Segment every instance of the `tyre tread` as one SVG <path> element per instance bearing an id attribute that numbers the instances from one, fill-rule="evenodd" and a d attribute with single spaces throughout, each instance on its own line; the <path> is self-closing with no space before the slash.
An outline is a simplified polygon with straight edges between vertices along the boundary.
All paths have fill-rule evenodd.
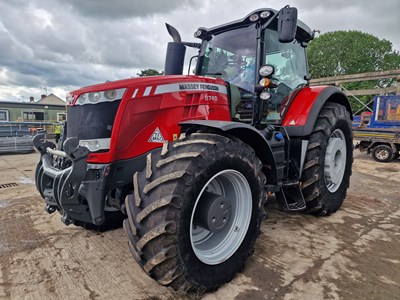
<path id="1" fill-rule="evenodd" d="M 318 117 L 310 136 L 306 157 L 304 164 L 301 186 L 307 207 L 307 212 L 318 215 L 324 215 L 333 213 L 340 207 L 346 194 L 346 191 L 349 186 L 349 178 L 351 174 L 351 163 L 350 169 L 343 179 L 343 186 L 344 192 L 342 191 L 344 196 L 341 201 L 335 200 L 338 203 L 332 203 L 327 200 L 326 192 L 324 192 L 325 186 L 325 181 L 323 173 L 324 163 L 324 152 L 327 145 L 328 139 L 331 133 L 331 129 L 339 120 L 349 129 L 352 141 L 352 133 L 351 128 L 350 115 L 344 106 L 336 103 L 327 102 L 323 107 Z M 352 154 L 348 159 L 353 160 Z M 347 145 L 350 147 L 353 145 Z"/>
<path id="2" fill-rule="evenodd" d="M 168 233 L 172 233 L 176 231 L 176 226 L 175 222 L 171 221 L 167 222 L 162 223 L 156 227 L 145 233 L 142 237 L 136 244 L 137 249 L 141 251 L 150 241 L 164 234 Z"/>
<path id="3" fill-rule="evenodd" d="M 203 170 L 207 164 L 212 163 L 216 156 L 225 154 L 226 149 L 238 149 L 246 161 L 255 160 L 254 168 L 258 173 L 264 185 L 266 176 L 261 172 L 262 164 L 255 155 L 253 149 L 234 138 L 212 133 L 194 133 L 172 143 L 164 143 L 158 155 L 153 152 L 151 159 L 147 159 L 145 170 L 140 173 L 135 173 L 133 182 L 134 186 L 134 192 L 132 196 L 126 198 L 126 203 L 128 218 L 124 223 L 124 229 L 130 241 L 129 248 L 135 260 L 139 262 L 145 272 L 161 284 L 172 287 L 176 291 L 198 294 L 214 290 L 222 283 L 209 286 L 205 286 L 195 281 L 188 275 L 186 267 L 179 263 L 183 259 L 184 253 L 179 253 L 175 239 L 178 229 L 177 217 L 181 208 L 185 203 L 183 197 L 173 191 L 179 186 L 184 190 L 189 189 L 197 174 L 188 167 L 192 164 L 199 170 Z M 258 205 L 259 209 L 259 215 L 256 221 L 257 228 L 254 232 L 254 238 L 249 244 L 249 251 L 241 257 L 241 269 L 243 269 L 245 260 L 252 254 L 255 240 L 260 233 L 261 220 L 265 217 L 264 206 L 266 199 L 265 191 L 261 188 L 263 195 Z"/>

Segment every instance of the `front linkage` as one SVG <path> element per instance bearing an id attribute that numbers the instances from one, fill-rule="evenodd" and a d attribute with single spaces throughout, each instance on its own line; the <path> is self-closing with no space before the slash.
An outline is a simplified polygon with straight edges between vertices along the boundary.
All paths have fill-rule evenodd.
<path id="1" fill-rule="evenodd" d="M 75 223 L 76 221 L 92 223 L 96 225 L 101 225 L 104 221 L 104 201 L 99 201 L 94 202 L 94 199 L 104 199 L 104 169 L 92 170 L 94 172 L 88 172 L 88 165 L 86 159 L 90 151 L 85 147 L 79 146 L 79 142 L 77 138 L 68 138 L 63 145 L 64 151 L 56 150 L 55 144 L 44 139 L 44 134 L 36 135 L 33 141 L 35 148 L 41 153 L 41 158 L 37 166 L 35 174 L 36 187 L 45 201 L 47 213 L 52 213 L 58 210 L 62 216 L 61 221 L 67 225 Z M 70 161 L 70 166 L 63 169 L 59 169 L 55 167 L 55 157 Z"/>

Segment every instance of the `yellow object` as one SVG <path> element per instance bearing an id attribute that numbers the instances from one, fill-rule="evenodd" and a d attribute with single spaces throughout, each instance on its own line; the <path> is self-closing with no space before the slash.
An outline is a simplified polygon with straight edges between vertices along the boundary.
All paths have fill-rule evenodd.
<path id="1" fill-rule="evenodd" d="M 395 118 L 396 120 L 400 120 L 400 105 L 398 105 L 396 112 L 396 117 Z"/>
<path id="2" fill-rule="evenodd" d="M 61 126 L 62 125 L 59 124 L 55 125 L 54 129 L 54 133 L 57 134 L 61 134 Z"/>

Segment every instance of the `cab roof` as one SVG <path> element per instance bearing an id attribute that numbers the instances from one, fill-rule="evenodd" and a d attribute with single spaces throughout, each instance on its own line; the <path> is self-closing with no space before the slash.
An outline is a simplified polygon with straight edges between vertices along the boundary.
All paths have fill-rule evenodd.
<path id="1" fill-rule="evenodd" d="M 258 21 L 252 21 L 250 17 L 256 14 L 259 15 L 263 12 L 270 12 L 269 16 L 265 18 L 260 18 L 262 23 L 263 24 L 275 17 L 279 12 L 279 11 L 269 8 L 262 8 L 253 11 L 241 19 L 233 21 L 220 25 L 210 28 L 200 27 L 195 33 L 195 37 L 202 39 L 206 39 L 212 35 L 216 35 L 222 32 L 228 31 L 233 29 L 247 26 Z M 298 19 L 297 24 L 296 40 L 300 42 L 307 42 L 313 39 L 313 33 L 311 29 L 304 23 Z M 276 30 L 277 26 L 277 20 L 276 17 L 268 27 Z"/>

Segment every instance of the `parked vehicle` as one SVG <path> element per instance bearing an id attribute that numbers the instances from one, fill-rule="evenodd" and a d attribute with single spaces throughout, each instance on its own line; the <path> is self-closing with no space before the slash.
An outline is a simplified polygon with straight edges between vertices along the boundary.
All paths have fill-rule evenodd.
<path id="1" fill-rule="evenodd" d="M 170 25 L 166 26 L 174 41 L 168 44 L 164 76 L 134 78 L 90 86 L 72 92 L 69 97 L 68 120 L 61 149 L 39 136 L 33 142 L 42 155 L 36 171 L 36 185 L 44 200 L 48 213 L 59 212 L 64 223 L 103 229 L 125 218 L 124 225 L 132 255 L 146 273 L 161 284 L 177 290 L 196 293 L 214 290 L 234 277 L 244 266 L 260 233 L 260 225 L 265 215 L 264 206 L 268 193 L 274 193 L 285 211 L 305 211 L 318 215 L 329 215 L 342 206 L 349 185 L 353 156 L 350 103 L 341 90 L 331 86 L 310 87 L 305 48 L 315 33 L 297 19 L 297 10 L 287 6 L 281 10 L 259 9 L 239 20 L 211 28 L 199 28 L 195 35 L 202 43 L 182 42 L 178 31 Z M 199 48 L 195 75 L 182 75 L 186 47 Z"/>
<path id="2" fill-rule="evenodd" d="M 378 96 L 374 97 L 373 112 L 365 112 L 360 115 L 355 117 L 356 123 L 353 123 L 354 138 L 359 141 L 355 146 L 361 151 L 366 151 L 367 153 L 372 155 L 373 159 L 379 162 L 389 162 L 399 157 L 400 147 L 400 95 L 389 95 L 387 96 Z"/>

